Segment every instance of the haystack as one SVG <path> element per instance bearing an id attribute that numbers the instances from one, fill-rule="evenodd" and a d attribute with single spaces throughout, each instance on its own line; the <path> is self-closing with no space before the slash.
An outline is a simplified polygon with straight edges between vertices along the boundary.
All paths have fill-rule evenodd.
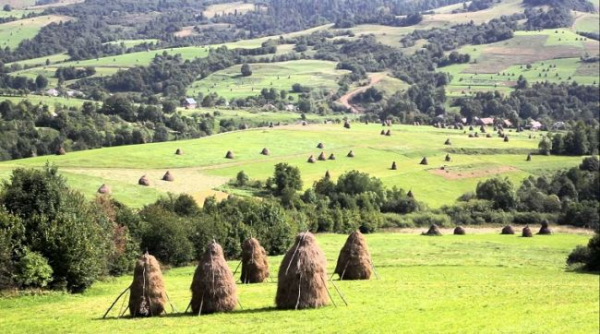
<path id="1" fill-rule="evenodd" d="M 333 153 L 329 156 L 328 160 L 336 160 L 336 157 L 334 153 Z"/>
<path id="2" fill-rule="evenodd" d="M 533 237 L 533 234 L 531 230 L 527 224 L 522 230 L 522 237 Z"/>
<path id="3" fill-rule="evenodd" d="M 183 155 L 183 154 L 182 150 L 178 148 L 175 153 L 177 155 Z"/>
<path id="4" fill-rule="evenodd" d="M 413 190 L 409 190 L 407 194 L 408 197 L 413 198 L 414 196 L 413 192 L 411 191 Z"/>
<path id="5" fill-rule="evenodd" d="M 549 222 L 547 220 L 543 220 L 541 224 L 541 227 L 538 233 L 540 235 L 551 235 L 552 233 L 552 231 L 549 226 Z"/>
<path id="6" fill-rule="evenodd" d="M 465 235 L 466 233 L 465 229 L 463 227 L 459 226 L 457 226 L 454 230 L 454 235 Z"/>
<path id="7" fill-rule="evenodd" d="M 385 136 L 391 136 L 391 130 L 388 129 L 386 133 L 385 132 Z"/>
<path id="8" fill-rule="evenodd" d="M 449 138 L 445 141 L 445 143 L 443 144 L 447 145 L 451 145 L 451 142 Z"/>
<path id="9" fill-rule="evenodd" d="M 144 186 L 150 186 L 150 181 L 146 175 L 144 175 L 139 179 L 138 184 Z"/>
<path id="10" fill-rule="evenodd" d="M 445 158 L 446 163 L 447 162 L 450 162 L 451 161 L 451 157 L 450 154 L 447 154 Z"/>
<path id="11" fill-rule="evenodd" d="M 473 138 L 474 136 L 474 135 L 470 133 L 468 136 L 469 138 Z"/>
<path id="12" fill-rule="evenodd" d="M 482 133 L 486 133 L 486 130 L 484 126 L 482 125 L 480 128 L 480 132 Z"/>
<path id="13" fill-rule="evenodd" d="M 66 153 L 66 151 L 61 145 L 57 151 L 56 155 L 65 155 Z"/>
<path id="14" fill-rule="evenodd" d="M 109 194 L 111 193 L 111 189 L 108 185 L 104 184 L 102 184 L 102 185 L 98 190 L 97 192 L 100 194 Z"/>
<path id="15" fill-rule="evenodd" d="M 353 150 L 351 150 L 347 155 L 347 157 L 352 158 L 356 157 L 355 156 Z"/>
<path id="16" fill-rule="evenodd" d="M 326 156 L 324 152 L 321 152 L 318 157 L 319 162 L 320 161 L 324 161 L 326 160 Z"/>
<path id="17" fill-rule="evenodd" d="M 474 134 L 475 139 L 476 138 L 480 137 L 479 136 L 479 135 L 476 131 Z"/>
<path id="18" fill-rule="evenodd" d="M 234 277 L 225 260 L 223 251 L 221 246 L 213 241 L 208 246 L 201 258 L 194 274 L 193 281 L 191 285 L 192 297 L 190 305 L 194 314 L 199 314 L 231 311 L 235 309 L 237 303 L 236 288 Z"/>
<path id="19" fill-rule="evenodd" d="M 504 138 L 504 142 L 509 142 L 509 138 L 508 135 L 505 135 Z"/>
<path id="20" fill-rule="evenodd" d="M 317 146 L 318 149 L 324 149 L 324 144 L 323 143 L 319 143 Z"/>
<path id="21" fill-rule="evenodd" d="M 132 317 L 142 317 L 157 316 L 164 313 L 167 301 L 167 297 L 164 283 L 159 263 L 155 257 L 146 253 L 136 261 L 133 281 L 130 287 L 129 310 Z"/>
<path id="22" fill-rule="evenodd" d="M 511 235 L 515 234 L 514 230 L 513 230 L 512 226 L 508 225 L 502 228 L 501 234 L 506 235 Z"/>
<path id="23" fill-rule="evenodd" d="M 174 181 L 174 177 L 173 176 L 170 172 L 171 171 L 167 171 L 164 175 L 162 179 L 163 181 L 172 182 Z"/>
<path id="24" fill-rule="evenodd" d="M 487 135 L 486 133 L 486 138 L 492 138 L 492 135 L 488 133 Z"/>
<path id="25" fill-rule="evenodd" d="M 469 129 L 469 131 L 473 131 L 474 130 L 473 126 L 470 126 Z"/>
<path id="26" fill-rule="evenodd" d="M 372 273 L 371 259 L 367 244 L 363 234 L 359 231 L 354 231 L 348 237 L 345 244 L 341 250 L 338 259 L 336 267 L 334 272 L 340 276 L 340 280 L 368 280 Z"/>
<path id="27" fill-rule="evenodd" d="M 432 236 L 440 236 L 442 235 L 440 229 L 439 231 L 439 227 L 436 224 L 432 224 L 427 232 L 423 233 L 423 235 Z"/>
<path id="28" fill-rule="evenodd" d="M 234 153 L 231 151 L 227 151 L 226 155 L 225 156 L 226 159 L 234 159 Z"/>
<path id="29" fill-rule="evenodd" d="M 307 162 L 310 163 L 315 163 L 316 161 L 316 160 L 312 154 L 308 159 Z"/>
<path id="30" fill-rule="evenodd" d="M 391 170 L 397 170 L 397 166 L 395 161 L 394 161 L 391 166 Z"/>
<path id="31" fill-rule="evenodd" d="M 386 133 L 386 131 L 385 130 L 381 130 L 380 135 L 385 135 Z"/>
<path id="32" fill-rule="evenodd" d="M 294 245 L 289 249 L 281 263 L 278 276 L 278 286 L 275 300 L 277 308 L 282 309 L 296 309 L 315 308 L 327 305 L 329 301 L 327 286 L 327 278 L 326 271 L 327 263 L 325 255 L 317 243 L 313 234 L 306 232 L 297 235 Z"/>
<path id="33" fill-rule="evenodd" d="M 261 152 L 261 155 L 265 155 L 266 156 L 270 155 L 270 152 L 268 148 L 263 148 Z"/>
<path id="34" fill-rule="evenodd" d="M 325 178 L 328 179 L 332 178 L 331 177 L 330 172 L 327 170 L 325 174 Z"/>
<path id="35" fill-rule="evenodd" d="M 531 154 L 528 154 L 526 160 L 527 162 L 528 160 L 528 162 L 532 160 Z"/>
<path id="36" fill-rule="evenodd" d="M 425 157 L 421 160 L 420 164 L 423 165 L 428 165 L 428 161 L 426 157 Z"/>
<path id="37" fill-rule="evenodd" d="M 266 252 L 259 242 L 256 238 L 249 238 L 244 241 L 242 245 L 242 265 L 240 281 L 245 284 L 254 283 L 260 283 L 266 280 L 269 276 L 269 271 Z"/>
<path id="38" fill-rule="evenodd" d="M 344 128 L 349 129 L 351 128 L 351 126 L 349 122 L 347 121 L 345 121 L 344 124 Z"/>

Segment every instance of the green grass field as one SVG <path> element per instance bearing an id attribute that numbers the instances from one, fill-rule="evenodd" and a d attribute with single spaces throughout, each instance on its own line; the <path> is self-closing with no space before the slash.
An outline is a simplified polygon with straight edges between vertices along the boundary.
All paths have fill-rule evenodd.
<path id="1" fill-rule="evenodd" d="M 33 104 L 41 104 L 46 105 L 53 109 L 56 104 L 65 105 L 69 107 L 80 107 L 85 102 L 94 102 L 94 101 L 75 98 L 56 97 L 35 95 L 21 96 L 8 96 L 0 95 L 0 102 L 7 100 L 9 100 L 15 104 L 17 104 L 22 101 L 27 100 Z"/>
<path id="2" fill-rule="evenodd" d="M 525 162 L 527 153 L 536 152 L 539 140 L 537 132 L 532 134 L 537 138 L 529 139 L 529 132 L 517 134 L 509 132 L 510 142 L 505 142 L 500 138 L 469 138 L 459 130 L 437 129 L 427 126 L 420 127 L 400 125 L 392 126 L 392 137 L 380 136 L 381 125 L 353 124 L 350 130 L 337 125 L 293 125 L 270 129 L 254 129 L 222 134 L 195 140 L 118 147 L 69 153 L 65 156 L 46 156 L 0 163 L 0 171 L 5 178 L 14 167 L 41 167 L 48 161 L 59 166 L 62 171 L 90 178 L 89 182 L 80 182 L 72 186 L 91 197 L 103 182 L 115 187 L 132 187 L 126 192 L 112 191 L 115 198 L 137 208 L 144 203 L 148 191 L 187 193 L 202 201 L 203 196 L 215 189 L 220 189 L 242 169 L 253 179 L 264 180 L 272 175 L 275 163 L 287 162 L 300 168 L 305 188 L 309 187 L 329 170 L 334 179 L 348 170 L 359 170 L 380 178 L 387 187 L 396 186 L 413 190 L 417 199 L 435 207 L 453 203 L 460 194 L 474 190 L 479 181 L 497 175 L 509 177 L 515 184 L 529 175 L 540 175 L 578 165 L 581 157 L 533 156 L 533 161 Z M 311 164 L 306 162 L 310 155 L 316 156 L 322 151 L 328 154 L 335 153 L 337 160 Z M 142 174 L 148 174 L 153 183 L 150 188 L 136 186 Z M 167 169 L 175 176 L 175 183 L 159 181 Z M 224 159 L 224 154 L 231 149 L 237 157 L 233 160 Z M 269 148 L 271 156 L 263 156 L 259 154 L 263 147 Z M 424 155 L 429 159 L 429 166 L 418 164 Z M 452 162 L 444 163 L 444 156 L 451 151 Z M 398 164 L 398 171 L 389 170 L 393 160 Z M 349 150 L 355 151 L 356 158 L 345 157 Z M 326 145 L 323 151 L 315 148 L 320 141 Z M 174 153 L 180 147 L 185 154 L 177 157 Z M 453 146 L 443 145 L 447 138 L 451 139 Z M 448 165 L 445 171 L 440 170 L 441 165 Z"/>
<path id="3" fill-rule="evenodd" d="M 196 316 L 182 314 L 191 296 L 189 289 L 194 271 L 193 266 L 169 270 L 163 274 L 167 292 L 178 311 L 162 317 L 142 319 L 116 319 L 117 310 L 113 310 L 108 320 L 100 319 L 119 293 L 130 284 L 132 277 L 128 276 L 97 283 L 81 296 L 56 293 L 0 299 L 0 326 L 4 333 L 58 333 L 71 332 L 86 333 L 111 332 L 180 333 L 199 332 L 237 333 L 242 332 L 273 333 L 339 332 L 343 333 L 390 332 L 424 333 L 598 333 L 599 294 L 598 275 L 565 271 L 565 259 L 572 248 L 587 243 L 589 235 L 563 234 L 526 238 L 499 235 L 495 232 L 462 236 L 423 237 L 414 230 L 412 234 L 380 233 L 366 236 L 379 279 L 361 281 L 334 281 L 349 304 L 345 306 L 330 282 L 329 287 L 337 308 L 332 305 L 319 309 L 295 311 L 281 311 L 274 308 L 277 272 L 282 256 L 269 258 L 272 281 L 253 285 L 237 285 L 237 295 L 243 307 L 230 313 Z M 345 241 L 345 235 L 318 234 L 317 240 L 328 260 L 328 273 L 333 272 L 339 251 Z M 230 270 L 235 270 L 238 261 L 229 261 Z M 121 301 L 114 308 L 121 308 Z"/>
<path id="4" fill-rule="evenodd" d="M 201 92 L 205 94 L 215 92 L 227 99 L 259 95 L 263 88 L 275 88 L 278 92 L 282 90 L 291 91 L 293 84 L 297 83 L 315 89 L 337 90 L 337 81 L 339 77 L 349 72 L 344 70 L 337 70 L 335 62 L 312 60 L 293 61 L 276 63 L 251 64 L 253 74 L 249 77 L 241 76 L 241 65 L 237 65 L 221 71 L 214 73 L 203 79 L 195 82 L 188 88 L 188 96 L 195 96 Z"/>
<path id="5" fill-rule="evenodd" d="M 71 20 L 72 18 L 64 16 L 54 15 L 48 15 L 46 16 L 42 16 L 9 22 L 8 23 L 0 24 L 0 47 L 4 48 L 8 47 L 12 49 L 17 47 L 21 41 L 35 37 L 41 28 L 51 23 L 65 22 Z"/>

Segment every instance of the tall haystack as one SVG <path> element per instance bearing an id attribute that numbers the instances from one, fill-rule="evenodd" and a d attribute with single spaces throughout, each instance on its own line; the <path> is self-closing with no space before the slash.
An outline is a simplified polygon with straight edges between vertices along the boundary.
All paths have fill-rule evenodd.
<path id="1" fill-rule="evenodd" d="M 162 179 L 163 181 L 172 182 L 174 181 L 174 177 L 173 176 L 170 172 L 171 171 L 167 171 L 164 175 Z"/>
<path id="2" fill-rule="evenodd" d="M 530 153 L 527 155 L 526 161 L 528 161 L 528 162 L 532 160 L 532 157 Z"/>
<path id="3" fill-rule="evenodd" d="M 391 136 L 391 131 L 389 128 L 385 134 L 385 136 Z"/>
<path id="4" fill-rule="evenodd" d="M 469 131 L 473 131 L 474 130 L 473 126 L 470 126 L 469 129 Z"/>
<path id="5" fill-rule="evenodd" d="M 413 190 L 409 190 L 407 194 L 407 195 L 409 198 L 413 198 L 414 196 L 413 192 L 411 191 Z"/>
<path id="6" fill-rule="evenodd" d="M 428 165 L 428 161 L 426 157 L 423 157 L 423 158 L 420 163 L 422 165 Z"/>
<path id="7" fill-rule="evenodd" d="M 275 300 L 277 308 L 282 309 L 295 309 L 316 308 L 327 305 L 329 301 L 327 286 L 327 276 L 326 272 L 327 262 L 325 255 L 317 243 L 313 234 L 306 232 L 297 235 L 294 245 L 289 249 L 281 263 L 278 276 L 278 286 Z"/>
<path id="8" fill-rule="evenodd" d="M 348 237 L 345 244 L 341 250 L 338 259 L 336 267 L 334 272 L 340 276 L 340 280 L 368 280 L 372 273 L 372 268 L 371 259 L 366 240 L 360 231 L 354 231 Z"/>
<path id="9" fill-rule="evenodd" d="M 129 310 L 132 317 L 142 317 L 157 316 L 164 313 L 167 301 L 167 297 L 164 283 L 159 263 L 155 257 L 146 253 L 136 261 L 133 281 L 130 287 Z"/>
<path id="10" fill-rule="evenodd" d="M 531 230 L 527 224 L 522 230 L 522 237 L 533 237 L 533 234 Z"/>
<path id="11" fill-rule="evenodd" d="M 324 149 L 324 147 L 325 147 L 323 143 L 319 143 L 317 146 L 318 149 Z"/>
<path id="12" fill-rule="evenodd" d="M 270 153 L 269 149 L 265 147 L 265 148 L 262 149 L 261 154 L 261 155 L 265 155 L 266 156 L 270 155 Z"/>
<path id="13" fill-rule="evenodd" d="M 423 233 L 423 235 L 432 236 L 441 236 L 442 234 L 439 228 L 436 224 L 432 224 L 427 232 Z"/>
<path id="14" fill-rule="evenodd" d="M 256 238 L 249 238 L 244 241 L 242 245 L 242 265 L 240 281 L 245 284 L 256 283 L 260 283 L 266 280 L 269 276 L 269 271 L 266 252 L 259 242 Z"/>
<path id="15" fill-rule="evenodd" d="M 352 158 L 356 157 L 355 156 L 354 152 L 353 151 L 352 149 L 347 155 L 347 157 Z"/>
<path id="16" fill-rule="evenodd" d="M 234 153 L 231 151 L 227 151 L 226 155 L 225 156 L 226 159 L 234 159 Z"/>
<path id="17" fill-rule="evenodd" d="M 66 153 L 66 149 L 65 151 L 64 147 L 60 146 L 56 153 L 56 155 L 65 155 Z"/>
<path id="18" fill-rule="evenodd" d="M 486 130 L 484 126 L 482 125 L 480 128 L 480 132 L 482 133 L 486 133 Z"/>
<path id="19" fill-rule="evenodd" d="M 452 144 L 449 138 L 448 137 L 444 144 L 447 145 L 451 145 Z"/>
<path id="20" fill-rule="evenodd" d="M 514 230 L 511 225 L 507 225 L 502 229 L 501 234 L 504 235 L 513 235 L 515 234 Z"/>
<path id="21" fill-rule="evenodd" d="M 97 192 L 100 194 L 109 194 L 111 193 L 111 189 L 108 185 L 104 184 L 102 184 L 102 185 L 98 190 Z"/>
<path id="22" fill-rule="evenodd" d="M 138 184 L 144 186 L 150 186 L 150 182 L 149 178 L 145 175 L 144 175 L 139 179 Z"/>
<path id="23" fill-rule="evenodd" d="M 327 170 L 324 177 L 327 179 L 330 179 L 331 178 L 331 174 L 330 174 L 329 170 Z"/>
<path id="24" fill-rule="evenodd" d="M 334 153 L 333 153 L 329 156 L 328 160 L 336 160 L 336 157 Z"/>
<path id="25" fill-rule="evenodd" d="M 466 233 L 465 229 L 461 226 L 457 226 L 454 230 L 454 235 L 465 235 Z"/>
<path id="26" fill-rule="evenodd" d="M 183 155 L 183 151 L 179 148 L 178 148 L 175 153 L 177 155 Z"/>
<path id="27" fill-rule="evenodd" d="M 391 170 L 397 170 L 397 166 L 395 161 L 394 161 L 391 166 Z"/>
<path id="28" fill-rule="evenodd" d="M 220 312 L 226 312 L 234 310 L 237 304 L 236 286 L 234 277 L 225 260 L 223 251 L 221 246 L 213 241 L 208 246 L 206 250 L 200 259 L 194 275 L 191 287 L 192 295 L 191 306 L 193 314 L 200 314 Z"/>
<path id="29" fill-rule="evenodd" d="M 385 135 L 386 133 L 386 131 L 385 130 L 381 130 L 380 135 Z"/>
<path id="30" fill-rule="evenodd" d="M 450 154 L 447 154 L 445 158 L 446 163 L 447 162 L 450 162 L 451 161 L 451 157 Z"/>
<path id="31" fill-rule="evenodd" d="M 319 162 L 320 161 L 324 161 L 326 160 L 326 156 L 324 152 L 321 152 L 318 157 Z"/>
<path id="32" fill-rule="evenodd" d="M 543 220 L 541 224 L 541 227 L 538 233 L 540 235 L 551 235 L 552 233 L 552 231 L 549 226 L 549 222 L 547 220 Z"/>
<path id="33" fill-rule="evenodd" d="M 346 120 L 344 123 L 344 128 L 349 129 L 351 128 L 351 126 L 350 122 Z"/>
<path id="34" fill-rule="evenodd" d="M 315 163 L 316 161 L 316 160 L 312 154 L 308 159 L 307 162 L 310 163 Z"/>
<path id="35" fill-rule="evenodd" d="M 505 134 L 503 142 L 504 141 L 505 142 L 509 142 L 509 137 L 510 136 L 506 135 Z"/>

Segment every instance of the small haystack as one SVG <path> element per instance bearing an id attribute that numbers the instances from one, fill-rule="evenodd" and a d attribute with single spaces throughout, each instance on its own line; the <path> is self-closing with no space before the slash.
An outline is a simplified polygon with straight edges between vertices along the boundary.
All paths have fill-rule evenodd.
<path id="1" fill-rule="evenodd" d="M 336 157 L 334 153 L 333 153 L 329 156 L 328 160 L 336 160 Z"/>
<path id="2" fill-rule="evenodd" d="M 475 139 L 476 138 L 480 137 L 479 136 L 479 135 L 476 131 L 474 134 Z"/>
<path id="3" fill-rule="evenodd" d="M 502 235 L 514 235 L 515 233 L 513 227 L 509 225 L 508 225 L 504 227 L 503 228 L 501 232 Z"/>
<path id="4" fill-rule="evenodd" d="M 66 154 L 66 150 L 61 146 L 60 146 L 56 153 L 56 155 L 64 155 Z"/>
<path id="5" fill-rule="evenodd" d="M 316 160 L 312 154 L 308 159 L 307 162 L 310 163 L 315 163 L 316 161 Z"/>
<path id="6" fill-rule="evenodd" d="M 226 159 L 234 159 L 234 153 L 231 151 L 227 151 L 226 155 L 225 156 Z"/>
<path id="7" fill-rule="evenodd" d="M 97 192 L 100 194 L 111 194 L 111 189 L 108 185 L 104 184 L 102 184 L 102 185 L 98 190 Z"/>
<path id="8" fill-rule="evenodd" d="M 541 224 L 541 227 L 538 233 L 540 235 L 551 235 L 552 233 L 552 231 L 549 226 L 549 222 L 547 220 L 543 220 Z"/>
<path id="9" fill-rule="evenodd" d="M 159 263 L 155 257 L 146 253 L 136 261 L 133 281 L 130 287 L 129 310 L 132 317 L 142 317 L 157 316 L 164 313 L 167 301 L 167 297 L 164 283 Z"/>
<path id="10" fill-rule="evenodd" d="M 482 133 L 486 133 L 486 130 L 484 126 L 482 125 L 480 128 L 480 132 Z"/>
<path id="11" fill-rule="evenodd" d="M 351 128 L 351 126 L 350 122 L 346 120 L 344 123 L 344 128 L 349 129 Z"/>
<path id="12" fill-rule="evenodd" d="M 391 136 L 391 131 L 389 128 L 385 134 L 385 136 Z"/>
<path id="13" fill-rule="evenodd" d="M 380 135 L 385 135 L 386 133 L 386 131 L 385 130 L 381 130 Z"/>
<path id="14" fill-rule="evenodd" d="M 486 138 L 492 138 L 492 135 L 488 133 L 487 135 L 486 133 Z"/>
<path id="15" fill-rule="evenodd" d="M 457 226 L 454 230 L 453 234 L 456 235 L 465 235 L 466 233 L 465 229 L 461 226 Z"/>
<path id="16" fill-rule="evenodd" d="M 407 194 L 407 195 L 409 198 L 413 198 L 414 196 L 413 192 L 411 191 L 413 190 L 409 190 Z"/>
<path id="17" fill-rule="evenodd" d="M 452 145 L 452 144 L 449 138 L 448 137 L 444 144 L 447 145 Z"/>
<path id="18" fill-rule="evenodd" d="M 327 170 L 324 177 L 326 178 L 324 179 L 330 179 L 331 177 L 330 172 Z"/>
<path id="19" fill-rule="evenodd" d="M 450 154 L 448 154 L 445 156 L 445 160 L 446 162 L 450 162 L 451 161 L 451 157 Z"/>
<path id="20" fill-rule="evenodd" d="M 318 149 L 324 149 L 324 147 L 325 147 L 323 143 L 319 143 L 317 146 Z"/>
<path id="21" fill-rule="evenodd" d="M 163 181 L 172 182 L 174 181 L 174 177 L 173 176 L 170 172 L 171 171 L 167 171 L 164 175 L 162 179 Z"/>
<path id="22" fill-rule="evenodd" d="M 326 156 L 324 152 L 321 152 L 318 157 L 319 162 L 320 161 L 324 161 L 326 160 Z"/>
<path id="23" fill-rule="evenodd" d="M 505 142 L 509 142 L 509 137 L 510 136 L 506 135 L 505 134 L 503 142 L 504 141 Z"/>
<path id="24" fill-rule="evenodd" d="M 354 231 L 348 237 L 345 244 L 341 250 L 338 259 L 336 267 L 334 272 L 340 276 L 340 280 L 368 280 L 372 273 L 372 263 L 366 240 L 360 231 Z"/>
<path id="25" fill-rule="evenodd" d="M 394 161 L 391 166 L 391 170 L 397 170 L 397 166 L 395 161 Z"/>
<path id="26" fill-rule="evenodd" d="M 177 155 L 183 155 L 183 151 L 179 148 L 178 148 L 175 153 Z"/>
<path id="27" fill-rule="evenodd" d="M 531 230 L 527 224 L 522 230 L 522 237 L 533 237 L 533 234 Z"/>
<path id="28" fill-rule="evenodd" d="M 297 235 L 294 245 L 289 249 L 281 263 L 278 276 L 278 286 L 275 300 L 277 308 L 282 309 L 295 309 L 316 308 L 327 305 L 329 301 L 327 286 L 327 277 L 326 273 L 327 261 L 323 252 L 317 243 L 313 234 L 306 232 Z"/>
<path id="29" fill-rule="evenodd" d="M 441 236 L 442 234 L 439 228 L 436 224 L 432 224 L 427 232 L 423 233 L 422 234 L 422 235 L 431 236 Z"/>
<path id="30" fill-rule="evenodd" d="M 270 153 L 269 149 L 265 147 L 265 148 L 262 149 L 261 154 L 262 155 L 269 156 L 270 154 Z"/>
<path id="31" fill-rule="evenodd" d="M 420 163 L 422 165 L 428 165 L 428 161 L 426 157 L 423 157 L 423 158 Z"/>
<path id="32" fill-rule="evenodd" d="M 347 157 L 352 158 L 356 157 L 355 156 L 354 152 L 353 151 L 352 149 L 347 155 Z"/>
<path id="33" fill-rule="evenodd" d="M 528 154 L 526 160 L 527 162 L 528 160 L 528 162 L 532 160 L 532 158 L 531 154 Z"/>
<path id="34" fill-rule="evenodd" d="M 144 175 L 139 179 L 138 184 L 144 186 L 150 186 L 150 182 L 149 178 L 145 175 Z"/>
<path id="35" fill-rule="evenodd" d="M 225 260 L 223 251 L 221 246 L 213 241 L 208 246 L 201 258 L 194 274 L 193 281 L 191 285 L 192 297 L 190 304 L 194 314 L 212 313 L 219 312 L 226 312 L 234 310 L 237 304 L 236 286 L 234 277 Z"/>
<path id="36" fill-rule="evenodd" d="M 269 271 L 266 252 L 259 242 L 256 238 L 249 238 L 244 241 L 242 245 L 242 265 L 240 281 L 245 284 L 256 283 L 260 283 L 266 280 L 269 276 Z"/>
<path id="37" fill-rule="evenodd" d="M 469 131 L 474 131 L 474 130 L 473 126 L 470 126 L 469 129 Z"/>

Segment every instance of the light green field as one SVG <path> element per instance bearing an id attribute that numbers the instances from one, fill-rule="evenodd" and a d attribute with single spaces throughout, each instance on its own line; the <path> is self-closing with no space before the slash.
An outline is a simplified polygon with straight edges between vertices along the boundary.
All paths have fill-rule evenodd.
<path id="1" fill-rule="evenodd" d="M 54 64 L 60 62 L 66 61 L 70 58 L 68 54 L 57 54 L 53 55 L 25 60 L 24 60 L 6 64 L 7 68 L 8 67 L 13 64 L 18 64 L 23 67 L 28 66 L 45 66 L 46 60 L 50 60 L 50 64 Z"/>
<path id="2" fill-rule="evenodd" d="M 28 13 L 33 13 L 40 12 L 37 10 L 28 10 L 14 9 L 9 12 L 2 10 L 2 8 L 4 5 L 4 1 L 0 2 L 0 18 L 10 17 L 21 18 L 25 15 L 30 14 Z"/>
<path id="3" fill-rule="evenodd" d="M 281 311 L 274 308 L 277 272 L 282 256 L 269 258 L 272 281 L 251 285 L 237 285 L 237 295 L 242 306 L 229 313 L 197 316 L 181 315 L 192 296 L 189 290 L 194 270 L 193 266 L 169 270 L 164 273 L 166 290 L 178 312 L 173 312 L 167 306 L 168 316 L 133 320 L 115 318 L 121 306 L 120 300 L 106 320 L 100 319 L 119 293 L 131 283 L 130 276 L 97 283 L 83 295 L 53 293 L 37 296 L 26 296 L 0 300 L 0 325 L 5 333 L 61 333 L 75 331 L 79 333 L 125 333 L 129 332 L 160 333 L 216 332 L 223 333 L 323 333 L 328 332 L 351 333 L 387 333 L 398 332 L 421 333 L 598 333 L 599 294 L 598 275 L 565 271 L 565 258 L 575 246 L 587 243 L 590 235 L 560 234 L 530 238 L 502 236 L 493 232 L 461 236 L 423 237 L 415 231 L 411 234 L 382 233 L 366 235 L 373 261 L 380 278 L 366 281 L 337 281 L 333 281 L 349 304 L 345 306 L 330 282 L 329 288 L 336 307 L 332 305 L 319 309 L 295 311 Z M 319 234 L 316 239 L 327 257 L 328 273 L 333 272 L 339 251 L 346 240 L 344 235 Z M 229 261 L 229 267 L 233 272 L 238 261 Z"/>
<path id="4" fill-rule="evenodd" d="M 212 18 L 216 15 L 222 16 L 225 15 L 237 13 L 238 15 L 246 13 L 255 10 L 255 6 L 254 3 L 249 3 L 246 1 L 241 1 L 237 2 L 230 2 L 228 3 L 209 5 L 203 13 L 204 16 L 208 18 Z"/>
<path id="5" fill-rule="evenodd" d="M 150 187 L 162 192 L 187 193 L 197 197 L 213 189 L 220 189 L 242 169 L 253 179 L 264 180 L 272 175 L 274 166 L 281 161 L 300 167 L 305 187 L 309 187 L 329 170 L 334 179 L 348 170 L 360 170 L 382 179 L 386 187 L 397 186 L 412 190 L 417 199 L 435 207 L 454 203 L 457 197 L 468 191 L 473 191 L 479 181 L 498 175 L 505 175 L 516 183 L 530 175 L 546 175 L 555 170 L 576 166 L 582 161 L 580 157 L 533 156 L 532 162 L 525 162 L 527 153 L 536 152 L 539 138 L 528 139 L 530 132 L 516 133 L 509 132 L 510 142 L 505 142 L 500 138 L 469 138 L 459 130 L 437 129 L 427 126 L 420 127 L 400 125 L 392 126 L 392 137 L 380 136 L 381 126 L 377 124 L 366 125 L 353 123 L 351 130 L 343 129 L 342 124 L 293 126 L 249 130 L 222 134 L 193 140 L 118 147 L 69 153 L 64 156 L 47 156 L 0 163 L 0 170 L 9 171 L 16 166 L 41 167 L 48 161 L 60 167 L 63 172 L 101 178 L 108 185 L 135 185 L 138 192 L 125 195 L 114 190 L 114 197 L 134 207 L 140 202 L 136 196 L 147 192 L 148 188 L 136 186 L 139 177 L 147 173 L 154 184 Z M 306 162 L 310 155 L 316 156 L 322 151 L 328 154 L 335 153 L 337 160 L 311 164 Z M 77 185 L 77 189 L 92 197 L 101 183 L 95 180 L 88 185 Z M 175 183 L 159 181 L 166 170 L 171 170 L 175 178 Z M 236 157 L 233 161 L 223 158 L 228 150 L 232 150 Z M 448 150 L 452 150 L 452 163 L 443 162 Z M 263 156 L 259 154 L 263 147 L 269 148 L 271 156 Z M 418 164 L 424 155 L 429 159 L 429 166 Z M 398 164 L 398 171 L 389 170 L 393 160 Z M 315 148 L 320 141 L 326 145 L 323 151 Z M 345 157 L 349 150 L 354 150 L 355 158 Z M 174 153 L 180 147 L 185 154 L 177 157 Z M 443 144 L 448 137 L 453 143 L 452 147 Z M 441 165 L 447 165 L 445 173 L 440 170 Z"/>
<path id="6" fill-rule="evenodd" d="M 157 39 L 137 39 L 133 40 L 122 40 L 110 42 L 106 43 L 109 44 L 123 45 L 126 47 L 132 47 L 145 43 L 157 43 L 160 41 Z"/>
<path id="7" fill-rule="evenodd" d="M 8 47 L 12 49 L 17 47 L 21 41 L 35 37 L 41 28 L 51 23 L 65 22 L 71 20 L 72 18 L 64 16 L 54 15 L 48 15 L 46 16 L 42 16 L 20 20 L 10 22 L 2 24 L 0 24 L 0 47 L 4 48 Z"/>
<path id="8" fill-rule="evenodd" d="M 196 96 L 201 92 L 205 94 L 215 92 L 228 99 L 259 95 L 263 88 L 275 88 L 278 92 L 282 90 L 291 91 L 293 84 L 297 83 L 315 89 L 324 89 L 332 91 L 337 89 L 337 79 L 349 71 L 341 70 L 336 70 L 336 62 L 313 60 L 300 60 L 287 62 L 256 64 L 251 64 L 253 74 L 249 77 L 241 77 L 241 65 L 237 65 L 212 74 L 201 80 L 194 82 L 188 89 L 188 96 Z"/>
<path id="9" fill-rule="evenodd" d="M 5 4 L 9 4 L 13 9 L 20 9 L 31 6 L 35 5 L 36 0 L 1 0 L 0 4 L 2 8 Z"/>
<path id="10" fill-rule="evenodd" d="M 594 32 L 598 33 L 600 30 L 600 15 L 597 13 L 583 13 L 575 12 L 576 19 L 573 27 L 575 31 Z"/>
<path id="11" fill-rule="evenodd" d="M 461 13 L 452 14 L 451 10 L 456 9 L 456 5 L 452 5 L 432 10 L 437 14 L 429 15 L 424 15 L 423 21 L 418 25 L 433 25 L 439 27 L 449 27 L 458 24 L 463 24 L 473 22 L 476 24 L 480 24 L 505 15 L 510 15 L 523 12 L 525 8 L 522 4 L 522 0 L 502 0 L 500 4 L 496 3 L 493 7 L 481 11 Z M 462 2 L 458 7 L 462 8 Z"/>
<path id="12" fill-rule="evenodd" d="M 85 102 L 94 102 L 94 101 L 75 98 L 56 97 L 35 95 L 21 96 L 8 96 L 0 95 L 0 102 L 7 100 L 9 100 L 15 104 L 17 104 L 24 100 L 28 100 L 31 104 L 39 104 L 46 105 L 53 109 L 56 104 L 65 105 L 69 107 L 80 107 Z"/>

